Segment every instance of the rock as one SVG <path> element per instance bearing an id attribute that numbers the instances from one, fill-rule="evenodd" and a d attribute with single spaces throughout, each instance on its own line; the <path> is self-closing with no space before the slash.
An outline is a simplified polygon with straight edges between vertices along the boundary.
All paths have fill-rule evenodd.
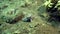
<path id="1" fill-rule="evenodd" d="M 31 22 L 31 17 L 27 17 L 22 20 L 25 22 Z"/>

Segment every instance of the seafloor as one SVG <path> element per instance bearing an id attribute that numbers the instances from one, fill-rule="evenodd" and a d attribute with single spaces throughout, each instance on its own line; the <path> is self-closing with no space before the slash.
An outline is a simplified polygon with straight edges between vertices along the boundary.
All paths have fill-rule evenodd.
<path id="1" fill-rule="evenodd" d="M 60 34 L 60 25 L 54 21 L 53 22 L 49 22 L 48 19 L 49 18 L 48 13 L 46 12 L 46 6 L 49 2 L 47 2 L 47 0 L 0 0 L 0 34 Z M 29 17 L 30 17 L 30 18 Z M 28 18 L 29 18 L 29 19 Z M 30 20 L 29 20 L 30 19 Z M 12 22 L 11 22 L 12 21 Z"/>

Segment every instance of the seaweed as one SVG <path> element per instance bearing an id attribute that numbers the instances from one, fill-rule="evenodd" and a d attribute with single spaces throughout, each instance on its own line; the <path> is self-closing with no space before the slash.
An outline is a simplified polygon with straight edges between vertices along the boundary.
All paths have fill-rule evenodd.
<path id="1" fill-rule="evenodd" d="M 58 7 L 55 8 L 55 7 L 57 3 L 57 1 L 54 1 L 56 2 L 52 4 L 54 5 L 50 5 L 53 7 L 47 7 L 47 11 L 50 17 L 48 20 L 49 21 L 60 21 L 60 19 Z"/>
<path id="2" fill-rule="evenodd" d="M 60 23 L 60 11 L 58 9 L 59 5 L 57 5 L 58 3 L 58 1 L 55 1 L 55 3 L 53 2 L 52 1 L 53 5 L 51 5 L 52 7 L 47 6 L 47 9 L 46 7 L 47 11 L 46 9 L 47 12 L 49 16 L 48 20 L 46 20 L 50 23 L 52 23 L 50 24 L 54 27 L 58 26 L 57 27 L 60 25 L 59 21 Z M 56 6 L 57 6 L 57 7 L 56 8 Z"/>

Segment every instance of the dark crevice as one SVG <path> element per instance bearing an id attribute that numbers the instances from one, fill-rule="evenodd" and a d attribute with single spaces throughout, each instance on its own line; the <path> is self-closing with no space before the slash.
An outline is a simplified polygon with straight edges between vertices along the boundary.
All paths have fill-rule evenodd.
<path id="1" fill-rule="evenodd" d="M 1 23 L 0 26 L 2 25 Z"/>
<path id="2" fill-rule="evenodd" d="M 13 24 L 17 22 L 18 21 L 12 20 L 7 20 L 6 23 Z"/>

